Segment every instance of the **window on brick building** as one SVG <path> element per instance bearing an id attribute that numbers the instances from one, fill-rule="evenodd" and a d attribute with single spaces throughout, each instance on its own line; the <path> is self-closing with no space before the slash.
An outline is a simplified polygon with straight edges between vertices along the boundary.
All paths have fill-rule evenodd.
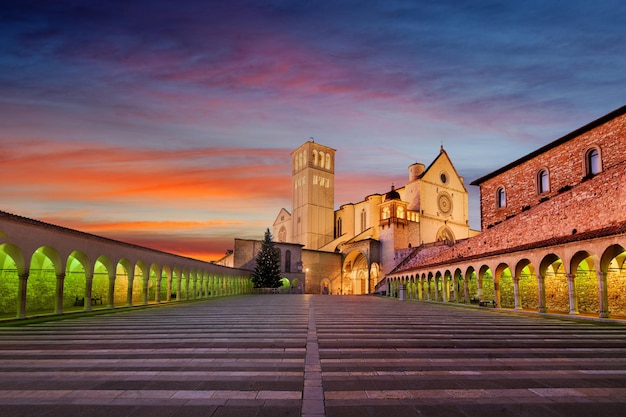
<path id="1" fill-rule="evenodd" d="M 599 149 L 595 148 L 591 148 L 586 152 L 585 163 L 585 170 L 586 170 L 585 174 L 588 176 L 592 176 L 601 172 L 602 170 L 602 166 Z"/>
<path id="2" fill-rule="evenodd" d="M 545 169 L 543 169 L 538 172 L 537 177 L 537 190 L 539 194 L 548 192 L 550 190 L 549 177 L 548 171 Z"/>
<path id="3" fill-rule="evenodd" d="M 496 206 L 497 208 L 501 208 L 506 207 L 506 193 L 504 187 L 499 187 L 496 192 Z"/>

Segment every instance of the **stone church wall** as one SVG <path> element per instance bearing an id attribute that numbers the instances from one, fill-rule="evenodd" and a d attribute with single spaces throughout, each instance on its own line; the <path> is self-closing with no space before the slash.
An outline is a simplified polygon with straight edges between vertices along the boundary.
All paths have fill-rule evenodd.
<path id="1" fill-rule="evenodd" d="M 340 283 L 342 264 L 342 254 L 334 252 L 325 252 L 303 249 L 302 254 L 302 259 L 304 270 L 306 286 L 305 293 L 312 294 L 321 294 L 322 283 L 327 279 L 330 283 L 330 290 L 334 295 L 336 290 L 340 288 Z"/>

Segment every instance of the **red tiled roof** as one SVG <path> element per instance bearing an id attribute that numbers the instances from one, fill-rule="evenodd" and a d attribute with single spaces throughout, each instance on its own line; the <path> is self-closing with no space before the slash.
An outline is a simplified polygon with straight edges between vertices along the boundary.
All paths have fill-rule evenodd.
<path id="1" fill-rule="evenodd" d="M 405 272 L 413 269 L 434 267 L 443 265 L 454 262 L 464 261 L 516 252 L 565 244 L 573 242 L 582 241 L 611 236 L 626 234 L 626 221 L 624 221 L 599 229 L 552 238 L 520 245 L 514 247 L 501 249 L 473 254 L 459 258 L 454 256 L 452 252 L 454 247 L 446 247 L 450 252 L 450 256 L 430 263 L 431 256 L 418 257 L 417 262 L 403 262 L 391 273 Z M 429 254 L 434 256 L 439 252 Z M 480 235 L 475 237 L 480 239 Z"/>

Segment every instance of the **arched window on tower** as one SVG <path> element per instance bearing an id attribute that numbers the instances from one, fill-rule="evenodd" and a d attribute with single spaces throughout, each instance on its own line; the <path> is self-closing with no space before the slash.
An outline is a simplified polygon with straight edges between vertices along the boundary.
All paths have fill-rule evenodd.
<path id="1" fill-rule="evenodd" d="M 545 193 L 550 191 L 549 176 L 548 172 L 546 169 L 542 169 L 538 172 L 537 177 L 537 190 L 539 194 Z"/>
<path id="2" fill-rule="evenodd" d="M 343 234 L 342 231 L 342 220 L 340 216 L 337 220 L 336 230 L 336 234 L 335 236 L 336 238 L 341 236 Z"/>
<path id="3" fill-rule="evenodd" d="M 331 169 L 331 159 L 330 154 L 326 154 L 325 168 L 329 170 Z"/>
<path id="4" fill-rule="evenodd" d="M 318 152 L 317 150 L 313 150 L 313 165 L 316 166 L 318 165 Z"/>
<path id="5" fill-rule="evenodd" d="M 506 193 L 504 187 L 499 187 L 496 192 L 496 207 L 498 208 L 502 208 L 506 207 Z"/>
<path id="6" fill-rule="evenodd" d="M 598 148 L 591 148 L 586 152 L 585 161 L 585 176 L 590 177 L 599 173 L 602 171 L 602 163 L 600 153 Z"/>
<path id="7" fill-rule="evenodd" d="M 367 217 L 365 209 L 364 208 L 361 212 L 360 216 L 361 226 L 361 232 L 365 231 L 367 227 Z"/>

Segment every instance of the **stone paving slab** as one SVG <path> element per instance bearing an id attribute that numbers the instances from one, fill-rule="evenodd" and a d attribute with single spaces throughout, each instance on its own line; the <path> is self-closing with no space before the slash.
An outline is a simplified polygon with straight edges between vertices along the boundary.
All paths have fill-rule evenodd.
<path id="1" fill-rule="evenodd" d="M 626 328 L 619 325 L 609 326 L 537 317 L 519 316 L 477 309 L 454 308 L 434 303 L 401 302 L 384 298 L 375 304 L 366 298 L 352 297 L 337 305 L 324 297 L 315 300 L 320 357 L 322 368 L 326 416 L 561 416 L 620 415 L 626 413 Z"/>
<path id="2" fill-rule="evenodd" d="M 0 417 L 111 416 L 213 416 L 361 417 L 442 416 L 563 416 L 624 415 L 626 408 L 626 326 L 504 314 L 495 310 L 469 309 L 434 303 L 407 302 L 372 296 L 265 295 L 232 297 L 15 327 L 0 327 Z"/>

